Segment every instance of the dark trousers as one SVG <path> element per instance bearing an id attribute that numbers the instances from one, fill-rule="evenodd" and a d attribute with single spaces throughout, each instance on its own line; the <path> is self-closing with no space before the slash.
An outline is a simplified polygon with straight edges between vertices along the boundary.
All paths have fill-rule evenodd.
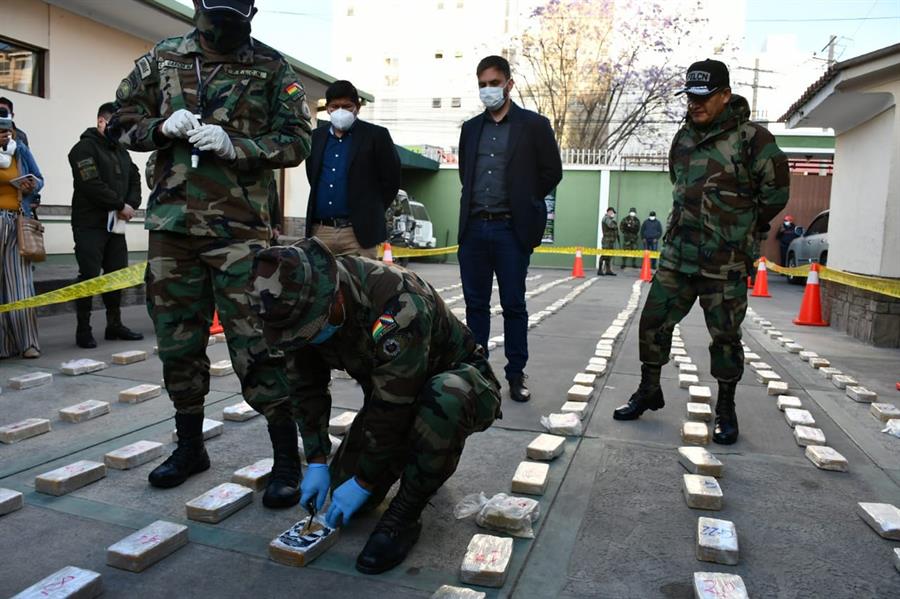
<path id="1" fill-rule="evenodd" d="M 644 247 L 645 250 L 656 251 L 658 250 L 658 239 L 645 238 L 643 241 Z M 656 260 L 654 257 L 651 261 L 651 265 L 654 270 L 656 269 Z"/>
<path id="2" fill-rule="evenodd" d="M 472 217 L 468 223 L 458 251 L 461 278 L 466 305 L 466 320 L 475 337 L 476 342 L 486 348 L 490 332 L 490 305 L 494 273 L 497 277 L 504 322 L 504 348 L 507 361 L 505 372 L 507 380 L 516 378 L 522 374 L 528 359 L 527 332 L 528 316 L 525 297 L 525 282 L 531 254 L 516 238 L 510 220 L 488 221 Z"/>
<path id="3" fill-rule="evenodd" d="M 127 267 L 128 263 L 128 257 L 126 240 L 124 235 L 108 233 L 105 229 L 83 228 L 73 228 L 73 235 L 75 243 L 75 255 L 79 269 L 78 282 L 84 281 L 97 277 L 102 273 L 106 274 Z M 121 291 L 112 291 L 103 294 L 103 300 L 108 315 L 118 319 L 121 300 Z M 76 299 L 77 313 L 83 317 L 89 317 L 92 304 L 92 297 Z"/>

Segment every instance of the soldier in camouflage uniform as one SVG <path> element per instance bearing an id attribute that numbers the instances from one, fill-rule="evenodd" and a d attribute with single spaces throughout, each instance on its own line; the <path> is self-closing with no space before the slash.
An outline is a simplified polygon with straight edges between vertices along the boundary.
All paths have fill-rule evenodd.
<path id="1" fill-rule="evenodd" d="M 659 383 L 660 368 L 668 362 L 673 328 L 689 311 L 698 297 L 711 335 L 711 374 L 719 381 L 713 441 L 722 444 L 733 444 L 739 436 L 734 400 L 736 386 L 743 374 L 743 356 L 740 327 L 747 308 L 747 274 L 757 256 L 760 238 L 764 238 L 771 220 L 787 202 L 789 194 L 789 170 L 786 158 L 767 129 L 750 121 L 748 101 L 731 93 L 727 67 L 719 61 L 707 60 L 693 64 L 688 70 L 684 92 L 688 94 L 688 114 L 686 123 L 676 134 L 669 154 L 670 178 L 673 184 L 673 203 L 659 264 L 639 324 L 639 342 L 642 376 L 639 388 L 624 405 L 614 411 L 615 420 L 636 420 L 646 409 L 657 410 L 665 405 Z"/>
<path id="2" fill-rule="evenodd" d="M 639 250 L 639 237 L 641 222 L 637 217 L 635 208 L 631 208 L 629 214 L 621 221 L 620 225 L 623 241 L 623 249 L 628 250 Z M 638 258 L 633 258 L 622 257 L 622 270 L 630 262 L 632 266 L 638 268 Z"/>
<path id="3" fill-rule="evenodd" d="M 350 256 L 334 257 L 316 237 L 289 247 L 277 247 L 261 252 L 255 260 L 249 298 L 263 321 L 264 334 L 270 345 L 283 349 L 289 357 L 288 375 L 297 398 L 302 439 L 309 467 L 303 479 L 301 503 L 312 511 L 321 509 L 330 489 L 333 497 L 325 519 L 332 528 L 346 522 L 362 508 L 377 507 L 393 484 L 400 479 L 399 489 L 357 559 L 357 570 L 369 574 L 381 573 L 401 563 L 418 539 L 421 529 L 420 516 L 429 499 L 455 471 L 468 435 L 487 429 L 500 414 L 500 387 L 481 346 L 477 345 L 470 330 L 458 321 L 433 288 L 411 271 L 365 258 Z M 325 458 L 330 454 L 329 421 L 332 404 L 329 388 L 331 369 L 344 369 L 363 388 L 364 404 L 328 469 Z"/>
<path id="4" fill-rule="evenodd" d="M 195 0 L 195 30 L 184 36 L 164 40 L 136 61 L 134 70 L 121 83 L 117 93 L 118 108 L 107 133 L 133 151 L 156 151 L 152 172 L 153 190 L 148 203 L 146 225 L 149 232 L 149 262 L 146 275 L 148 309 L 154 323 L 166 387 L 175 407 L 178 445 L 171 457 L 149 474 L 150 484 L 165 488 L 179 485 L 189 476 L 210 468 L 202 437 L 204 399 L 209 390 L 209 364 L 206 349 L 213 312 L 217 309 L 227 337 L 230 356 L 247 402 L 267 417 L 276 460 L 263 501 L 269 508 L 295 505 L 299 499 L 300 464 L 296 429 L 289 400 L 283 355 L 270 353 L 245 293 L 254 256 L 268 246 L 271 236 L 270 208 L 274 169 L 297 166 L 310 152 L 310 115 L 303 88 L 291 66 L 280 54 L 250 37 L 250 22 L 256 10 L 252 0 Z"/>
<path id="5" fill-rule="evenodd" d="M 618 238 L 618 226 L 615 218 L 616 212 L 614 208 L 610 206 L 607 211 L 601 222 L 602 232 L 601 249 L 615 249 Z M 600 262 L 597 273 L 598 276 L 616 276 L 611 267 L 612 261 L 612 257 L 608 256 L 601 256 Z"/>

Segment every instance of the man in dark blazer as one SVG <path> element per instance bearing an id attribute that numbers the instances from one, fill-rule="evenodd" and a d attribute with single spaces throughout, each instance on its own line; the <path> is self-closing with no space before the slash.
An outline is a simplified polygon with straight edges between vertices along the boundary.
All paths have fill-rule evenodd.
<path id="1" fill-rule="evenodd" d="M 523 402 L 530 400 L 530 393 L 525 383 L 524 369 L 528 358 L 525 280 L 533 248 L 540 245 L 546 222 L 545 198 L 562 179 L 562 167 L 558 147 L 548 119 L 533 112 L 521 108 L 511 101 L 510 93 L 514 84 L 507 60 L 499 56 L 488 56 L 481 61 L 476 70 L 481 99 L 487 110 L 463 124 L 459 144 L 459 174 L 462 185 L 460 209 L 458 258 L 466 305 L 466 320 L 477 342 L 486 348 L 490 331 L 490 302 L 494 273 L 497 277 L 504 321 L 504 345 L 507 362 L 505 372 L 512 400 Z"/>
<path id="2" fill-rule="evenodd" d="M 388 130 L 356 118 L 361 105 L 357 89 L 348 81 L 338 80 L 326 89 L 326 108 L 331 120 L 313 131 L 311 153 L 306 162 L 307 177 L 311 186 L 306 219 L 306 237 L 316 236 L 336 255 L 352 254 L 372 258 L 377 257 L 377 246 L 387 238 L 384 213 L 396 196 L 400 183 L 400 159 Z"/>

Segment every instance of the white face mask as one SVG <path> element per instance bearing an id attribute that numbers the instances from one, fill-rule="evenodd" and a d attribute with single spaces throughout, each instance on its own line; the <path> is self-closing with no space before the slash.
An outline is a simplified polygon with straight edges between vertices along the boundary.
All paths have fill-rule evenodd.
<path id="1" fill-rule="evenodd" d="M 505 93 L 503 87 L 484 87 L 479 89 L 479 96 L 486 109 L 490 111 L 495 111 L 501 108 L 505 101 Z"/>
<path id="2" fill-rule="evenodd" d="M 636 212 L 630 212 L 629 215 L 630 216 L 634 217 L 636 216 Z"/>
<path id="3" fill-rule="evenodd" d="M 657 219 L 656 218 L 655 216 L 651 216 L 650 215 L 649 220 L 653 221 Z"/>
<path id="4" fill-rule="evenodd" d="M 352 112 L 343 108 L 340 108 L 330 113 L 331 125 L 338 130 L 345 131 L 349 130 L 356 120 L 356 115 Z"/>
<path id="5" fill-rule="evenodd" d="M 16 148 L 16 144 L 15 140 L 10 139 L 5 150 L 0 146 L 0 168 L 6 169 L 12 165 L 14 155 Z"/>

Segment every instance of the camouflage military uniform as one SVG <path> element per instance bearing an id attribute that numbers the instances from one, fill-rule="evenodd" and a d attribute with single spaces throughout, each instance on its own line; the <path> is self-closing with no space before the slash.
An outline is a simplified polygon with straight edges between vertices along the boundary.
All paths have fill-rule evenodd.
<path id="1" fill-rule="evenodd" d="M 603 218 L 601 222 L 602 232 L 601 249 L 615 249 L 618 241 L 618 227 L 615 217 L 607 214 Z M 602 256 L 598 270 L 598 275 L 602 272 L 611 272 L 612 258 L 610 257 Z"/>
<path id="2" fill-rule="evenodd" d="M 270 210 L 273 170 L 298 165 L 310 152 L 310 115 L 303 88 L 291 66 L 274 50 L 254 40 L 235 51 L 226 63 L 205 57 L 196 30 L 185 36 L 166 39 L 136 61 L 134 70 L 122 81 L 117 92 L 118 111 L 109 124 L 110 135 L 131 150 L 157 153 L 152 169 L 153 191 L 149 199 L 145 227 L 150 231 L 149 262 L 146 276 L 148 308 L 156 330 L 166 386 L 179 414 L 201 414 L 209 382 L 206 348 L 213 311 L 217 308 L 227 337 L 230 355 L 247 401 L 268 417 L 270 423 L 291 423 L 283 358 L 270 355 L 245 294 L 253 258 L 270 241 Z M 204 124 L 220 125 L 233 143 L 236 159 L 228 163 L 211 152 L 201 153 L 198 169 L 191 168 L 192 145 L 184 139 L 168 139 L 159 132 L 160 125 L 179 108 L 198 114 Z M 202 98 L 198 88 L 197 66 L 204 82 Z"/>
<path id="3" fill-rule="evenodd" d="M 639 234 L 641 225 L 641 221 L 635 216 L 629 215 L 622 220 L 620 225 L 620 229 L 622 233 L 623 241 L 623 249 L 630 250 L 639 250 Z M 638 258 L 628 258 L 622 257 L 622 264 L 623 268 L 630 263 L 634 267 L 639 267 Z"/>
<path id="4" fill-rule="evenodd" d="M 673 203 L 659 263 L 640 321 L 640 358 L 643 364 L 659 367 L 668 362 L 673 328 L 688 312 L 699 296 L 711 337 L 711 373 L 719 382 L 732 383 L 739 381 L 743 373 L 743 356 L 740 326 L 746 313 L 747 271 L 756 256 L 759 235 L 764 234 L 769 222 L 787 203 L 789 191 L 789 171 L 787 161 L 770 132 L 749 120 L 749 106 L 744 98 L 734 95 L 725 110 L 708 129 L 700 129 L 687 122 L 676 135 L 669 154 L 670 178 L 673 184 Z"/>

